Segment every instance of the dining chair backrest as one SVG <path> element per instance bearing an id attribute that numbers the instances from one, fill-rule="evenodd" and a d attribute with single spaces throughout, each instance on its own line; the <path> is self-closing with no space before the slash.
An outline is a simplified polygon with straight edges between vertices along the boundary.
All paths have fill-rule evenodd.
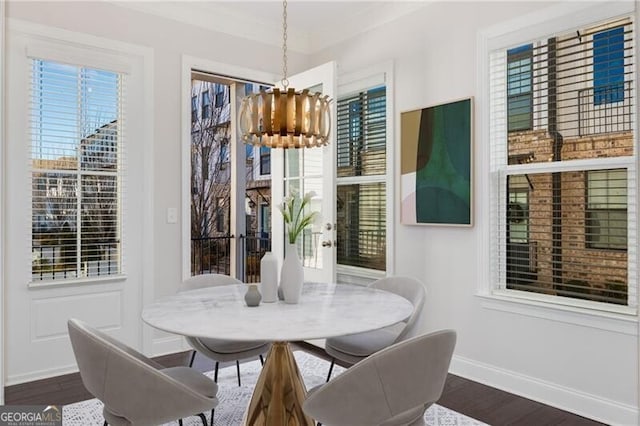
<path id="1" fill-rule="evenodd" d="M 187 279 L 180 285 L 179 291 L 191 290 L 215 286 L 242 284 L 242 281 L 227 275 L 214 273 L 209 274 L 203 274 L 194 276 Z"/>
<path id="2" fill-rule="evenodd" d="M 108 411 L 116 414 L 135 424 L 153 419 L 168 421 L 173 420 L 176 407 L 194 406 L 194 401 L 205 403 L 206 398 L 160 371 L 161 365 L 122 343 L 76 319 L 69 319 L 68 324 L 68 331 L 83 384 L 92 395 L 102 401 Z"/>
<path id="3" fill-rule="evenodd" d="M 444 330 L 414 337 L 388 347 L 361 361 L 327 383 L 310 391 L 303 405 L 304 412 L 324 424 L 339 425 L 410 425 L 424 415 L 424 410 L 441 398 L 456 340 L 456 333 L 452 330 Z"/>
<path id="4" fill-rule="evenodd" d="M 410 316 L 404 321 L 406 325 L 395 341 L 396 343 L 402 341 L 406 336 L 411 336 L 424 305 L 426 296 L 426 290 L 424 284 L 415 278 L 402 276 L 390 276 L 375 281 L 369 285 L 372 288 L 388 291 L 405 298 L 413 304 L 413 310 Z"/>

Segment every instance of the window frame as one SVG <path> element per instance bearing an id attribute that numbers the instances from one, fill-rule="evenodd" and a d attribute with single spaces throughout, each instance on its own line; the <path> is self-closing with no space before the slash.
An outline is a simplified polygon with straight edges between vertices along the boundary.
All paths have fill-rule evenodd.
<path id="1" fill-rule="evenodd" d="M 66 269 L 61 277 L 57 277 L 55 267 L 51 278 L 43 278 L 40 271 L 40 279 L 33 278 L 37 275 L 32 262 L 30 272 L 29 286 L 63 284 L 80 280 L 89 281 L 112 279 L 123 275 L 123 209 L 124 195 L 123 182 L 128 171 L 124 167 L 127 149 L 125 143 L 127 137 L 123 133 L 123 121 L 127 115 L 123 112 L 126 104 L 126 86 L 127 72 L 113 70 L 106 70 L 82 63 L 70 64 L 55 58 L 51 59 L 44 55 L 30 54 L 27 59 L 30 65 L 29 87 L 34 91 L 39 90 L 33 88 L 34 79 L 41 82 L 45 79 L 42 74 L 34 75 L 36 63 L 40 63 L 39 72 L 43 73 L 47 63 L 49 67 L 65 66 L 74 68 L 76 72 L 75 79 L 78 92 L 76 99 L 77 119 L 79 124 L 86 128 L 82 113 L 87 95 L 83 92 L 91 80 L 87 77 L 93 73 L 107 72 L 114 75 L 117 81 L 115 89 L 118 105 L 115 121 L 104 124 L 92 133 L 75 142 L 77 145 L 76 164 L 74 168 L 55 168 L 37 167 L 32 152 L 33 141 L 30 132 L 29 143 L 30 165 L 28 169 L 31 185 L 29 193 L 29 210 L 33 219 L 35 212 L 35 203 L 44 203 L 46 210 L 50 210 L 52 199 L 66 199 L 75 206 L 75 211 L 68 217 L 75 217 L 75 229 L 72 236 L 75 265 L 68 277 Z M 92 243 L 83 239 L 84 230 L 87 225 L 83 225 L 86 202 L 91 203 L 92 196 L 85 192 L 85 187 L 91 190 L 92 186 L 88 182 L 92 179 L 110 178 L 105 182 L 112 182 L 116 190 L 114 194 L 116 224 L 114 228 L 116 248 L 115 273 L 90 275 L 85 261 L 82 268 L 84 247 L 90 247 Z M 92 140 L 102 144 L 113 140 L 112 131 L 117 133 L 114 164 L 116 169 L 88 167 L 82 162 L 86 152 L 82 150 Z M 46 179 L 45 192 L 34 198 L 37 190 L 33 185 L 34 179 Z M 34 245 L 34 229 L 32 224 L 29 234 L 32 254 Z M 66 246 L 60 245 L 61 252 L 66 253 Z M 107 154 L 114 150 L 99 150 Z M 100 181 L 98 180 L 97 189 L 100 193 Z M 110 272 L 112 267 L 109 259 L 108 267 Z M 100 259 L 96 270 L 100 271 Z M 75 196 L 70 195 L 70 191 L 75 192 Z M 69 148 L 75 143 L 69 142 Z M 40 90 L 46 90 L 42 85 Z M 115 127 L 109 127 L 115 122 Z M 55 189 L 50 187 L 55 183 Z"/>
<path id="2" fill-rule="evenodd" d="M 637 307 L 613 305 L 604 307 L 600 303 L 519 292 L 497 288 L 496 272 L 491 252 L 505 249 L 504 243 L 496 246 L 493 237 L 495 232 L 489 222 L 497 197 L 503 196 L 496 190 L 507 175 L 491 166 L 491 152 L 488 148 L 480 152 L 478 160 L 480 164 L 477 179 L 478 190 L 489 195 L 478 201 L 477 215 L 486 219 L 477 240 L 477 269 L 479 276 L 476 295 L 484 308 L 507 312 L 517 312 L 525 315 L 578 325 L 591 324 L 599 328 L 631 334 L 636 334 Z M 484 146 L 489 147 L 490 133 L 490 53 L 497 49 L 505 49 L 556 33 L 567 32 L 567 21 L 576 28 L 588 26 L 595 22 L 616 18 L 624 15 L 633 18 L 635 7 L 632 3 L 596 3 L 592 4 L 566 4 L 547 7 L 544 14 L 529 14 L 485 28 L 478 32 L 477 81 L 479 103 L 476 112 L 476 133 L 485 141 Z M 582 160 L 577 160 L 568 168 L 588 169 L 629 167 L 630 179 L 637 179 L 637 172 L 634 162 L 635 156 L 627 159 L 606 159 L 597 167 L 587 164 Z M 548 163 L 516 165 L 510 174 L 523 174 L 529 172 L 544 172 Z M 638 301 L 638 290 L 629 294 L 629 300 Z M 637 241 L 637 230 L 629 234 L 630 245 L 632 236 Z M 639 259 L 635 256 L 629 261 L 637 263 Z M 635 280 L 637 286 L 637 276 L 629 276 Z M 503 130 L 506 138 L 506 124 Z M 638 118 L 634 117 L 634 126 Z M 637 145 L 637 134 L 634 141 Z"/>
<path id="3" fill-rule="evenodd" d="M 367 183 L 386 182 L 386 236 L 387 240 L 386 251 L 386 271 L 380 271 L 354 266 L 337 264 L 336 269 L 339 282 L 363 284 L 382 277 L 394 274 L 395 270 L 394 224 L 395 216 L 394 200 L 395 194 L 395 186 L 391 184 L 394 175 L 395 165 L 394 157 L 395 153 L 394 136 L 394 95 L 393 62 L 389 61 L 372 65 L 366 69 L 338 76 L 338 94 L 340 98 L 362 91 L 366 91 L 384 84 L 386 91 L 386 175 L 344 177 L 336 179 L 336 187 L 340 184 L 345 185 L 364 182 L 365 179 Z"/>

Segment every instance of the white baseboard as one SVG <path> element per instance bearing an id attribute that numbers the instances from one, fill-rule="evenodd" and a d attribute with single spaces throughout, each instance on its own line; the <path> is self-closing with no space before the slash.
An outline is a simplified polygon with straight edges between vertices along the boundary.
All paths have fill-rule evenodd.
<path id="1" fill-rule="evenodd" d="M 48 369 L 44 369 L 27 373 L 8 376 L 4 384 L 5 386 L 9 386 L 53 377 L 79 372 L 76 363 L 70 365 Z"/>
<path id="2" fill-rule="evenodd" d="M 191 349 L 183 337 L 177 336 L 170 336 L 152 340 L 152 357 L 160 356 L 180 352 L 186 351 Z"/>
<path id="3" fill-rule="evenodd" d="M 76 363 L 70 365 L 47 369 L 44 369 L 27 373 L 8 376 L 4 384 L 5 386 L 9 386 L 48 378 L 79 372 Z M 175 336 L 170 336 L 162 338 L 155 339 L 152 344 L 152 348 L 153 352 L 152 357 L 160 356 L 185 351 L 190 349 L 183 337 Z"/>
<path id="4" fill-rule="evenodd" d="M 484 384 L 567 411 L 601 422 L 614 425 L 637 425 L 639 412 L 637 407 L 621 403 L 542 380 L 459 356 L 454 355 L 450 368 L 450 373 Z"/>

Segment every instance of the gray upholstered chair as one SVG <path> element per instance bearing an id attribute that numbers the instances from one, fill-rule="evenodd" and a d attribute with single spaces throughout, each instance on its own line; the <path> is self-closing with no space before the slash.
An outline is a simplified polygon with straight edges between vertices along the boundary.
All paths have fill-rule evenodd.
<path id="1" fill-rule="evenodd" d="M 69 334 L 83 384 L 90 393 L 104 403 L 103 413 L 106 425 L 156 425 L 198 414 L 206 426 L 208 422 L 202 412 L 211 410 L 218 404 L 216 383 L 193 369 L 186 367 L 164 368 L 159 364 L 120 342 L 76 319 L 69 319 L 68 324 Z"/>
<path id="2" fill-rule="evenodd" d="M 404 321 L 384 328 L 367 332 L 330 338 L 326 340 L 325 350 L 333 359 L 326 379 L 329 381 L 336 359 L 349 366 L 355 364 L 370 355 L 384 348 L 401 341 L 407 336 L 411 336 L 424 305 L 426 291 L 423 283 L 411 277 L 393 276 L 383 278 L 371 283 L 368 287 L 384 290 L 402 296 L 411 302 L 414 308 L 411 315 Z"/>
<path id="3" fill-rule="evenodd" d="M 219 362 L 224 362 L 235 361 L 238 381 L 238 386 L 241 385 L 239 360 L 258 356 L 263 364 L 263 359 L 262 354 L 266 353 L 270 347 L 270 343 L 263 341 L 232 341 L 208 338 L 190 337 L 186 337 L 187 341 L 194 350 L 189 365 L 192 366 L 195 358 L 196 352 L 199 352 L 216 362 L 215 363 L 214 381 L 217 381 L 219 366 Z M 238 284 L 242 284 L 242 282 L 230 276 L 219 274 L 202 274 L 190 278 L 184 281 L 180 287 L 179 291 L 191 290 L 215 286 Z"/>
<path id="4" fill-rule="evenodd" d="M 452 330 L 444 330 L 411 338 L 395 344 L 374 354 L 350 368 L 326 384 L 311 389 L 303 405 L 303 411 L 322 424 L 334 426 L 372 426 L 417 425 L 424 424 L 423 419 L 425 410 L 439 399 L 442 393 L 456 340 L 456 333 Z"/>

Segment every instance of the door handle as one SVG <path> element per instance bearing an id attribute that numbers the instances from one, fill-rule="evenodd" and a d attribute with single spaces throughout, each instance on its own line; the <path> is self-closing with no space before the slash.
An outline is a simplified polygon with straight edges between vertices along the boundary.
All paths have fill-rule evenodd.
<path id="1" fill-rule="evenodd" d="M 322 242 L 322 247 L 330 247 L 332 246 L 332 242 L 330 241 L 325 241 L 327 240 L 323 241 Z"/>

